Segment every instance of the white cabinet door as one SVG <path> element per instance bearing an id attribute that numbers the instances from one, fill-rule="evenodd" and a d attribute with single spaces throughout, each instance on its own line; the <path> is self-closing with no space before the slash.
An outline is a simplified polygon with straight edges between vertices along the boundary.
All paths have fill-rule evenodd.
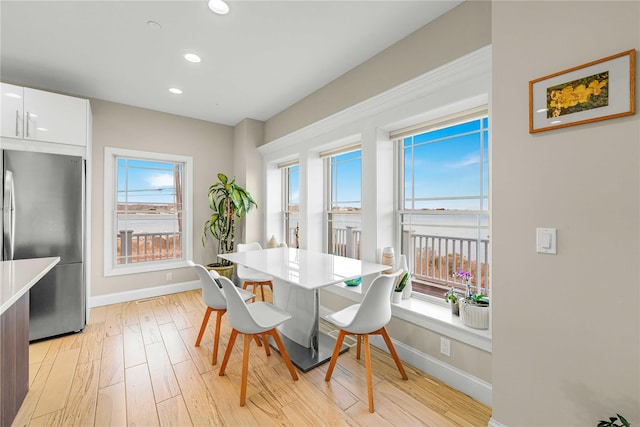
<path id="1" fill-rule="evenodd" d="M 35 140 L 68 144 L 86 146 L 87 136 L 87 100 L 28 88 L 24 88 L 24 138 Z"/>
<path id="2" fill-rule="evenodd" d="M 2 137 L 23 138 L 23 87 L 17 86 L 4 83 L 0 83 L 0 109 L 1 113 L 0 134 Z"/>

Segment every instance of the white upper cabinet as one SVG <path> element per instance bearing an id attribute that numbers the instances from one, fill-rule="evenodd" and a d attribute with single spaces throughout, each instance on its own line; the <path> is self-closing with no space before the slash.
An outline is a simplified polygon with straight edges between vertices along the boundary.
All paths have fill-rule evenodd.
<path id="1" fill-rule="evenodd" d="M 2 83 L 0 85 L 0 110 L 1 114 L 0 131 L 0 135 L 3 137 L 23 138 L 23 87 Z"/>
<path id="2" fill-rule="evenodd" d="M 48 142 L 85 146 L 87 142 L 87 124 L 88 104 L 87 100 L 29 88 L 23 88 L 2 83 L 2 136 Z M 7 100 L 14 100 L 17 102 L 9 104 Z M 16 95 L 22 95 L 22 99 L 17 98 Z"/>

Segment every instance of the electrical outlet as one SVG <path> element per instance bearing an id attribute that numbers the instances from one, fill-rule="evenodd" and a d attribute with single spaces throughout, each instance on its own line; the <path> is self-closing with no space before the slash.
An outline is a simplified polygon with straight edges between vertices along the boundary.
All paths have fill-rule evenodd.
<path id="1" fill-rule="evenodd" d="M 443 337 L 441 337 L 440 344 L 440 352 L 444 355 L 450 357 L 450 340 Z"/>
<path id="2" fill-rule="evenodd" d="M 167 272 L 166 275 L 166 281 L 168 282 L 172 280 L 172 272 Z"/>

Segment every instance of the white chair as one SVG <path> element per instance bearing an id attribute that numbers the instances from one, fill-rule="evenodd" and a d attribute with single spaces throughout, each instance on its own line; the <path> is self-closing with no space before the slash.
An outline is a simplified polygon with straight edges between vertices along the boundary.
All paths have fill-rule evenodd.
<path id="1" fill-rule="evenodd" d="M 253 292 L 256 292 L 256 288 L 259 287 L 261 292 L 261 296 L 263 301 L 265 300 L 264 291 L 264 286 L 268 286 L 273 292 L 272 280 L 274 279 L 268 275 L 238 264 L 236 271 L 237 278 L 242 282 L 242 288 L 246 290 L 248 286 L 253 286 Z M 260 244 L 256 242 L 252 242 L 244 244 L 237 244 L 237 253 L 257 250 L 261 250 L 262 248 Z"/>
<path id="2" fill-rule="evenodd" d="M 214 271 L 208 272 L 206 268 L 189 260 L 188 264 L 196 269 L 202 286 L 202 294 L 203 300 L 207 307 L 195 345 L 199 347 L 210 317 L 212 311 L 216 311 L 216 320 L 212 361 L 213 366 L 217 363 L 217 356 L 220 332 L 221 318 L 227 310 L 227 303 L 224 292 L 218 285 L 215 280 L 220 278 L 218 273 Z M 242 300 L 247 301 L 253 299 L 256 295 L 240 289 Z"/>
<path id="3" fill-rule="evenodd" d="M 364 297 L 361 304 L 356 304 L 324 317 L 340 329 L 324 381 L 330 381 L 345 335 L 355 335 L 357 340 L 357 350 L 356 357 L 360 360 L 360 348 L 361 338 L 364 338 L 366 371 L 368 390 L 369 411 L 374 413 L 371 363 L 370 358 L 369 335 L 374 334 L 382 336 L 404 380 L 408 379 L 404 369 L 385 327 L 391 318 L 391 293 L 403 270 L 400 270 L 393 274 L 379 276 L 374 279 Z"/>
<path id="4" fill-rule="evenodd" d="M 266 302 L 256 302 L 248 305 L 244 302 L 239 291 L 228 278 L 221 277 L 222 286 L 227 298 L 228 310 L 227 318 L 232 330 L 228 344 L 221 366 L 219 376 L 223 376 L 238 333 L 244 334 L 244 344 L 241 381 L 240 406 L 245 406 L 246 396 L 249 349 L 252 336 L 257 339 L 257 334 L 262 336 L 267 355 L 270 355 L 267 335 L 271 336 L 275 342 L 294 381 L 298 381 L 298 377 L 278 332 L 275 327 L 292 318 L 290 314 Z"/>

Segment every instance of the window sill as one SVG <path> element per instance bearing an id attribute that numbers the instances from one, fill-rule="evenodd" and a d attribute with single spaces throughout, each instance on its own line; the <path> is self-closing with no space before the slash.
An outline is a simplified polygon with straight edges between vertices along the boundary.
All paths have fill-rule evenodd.
<path id="1" fill-rule="evenodd" d="M 463 324 L 460 317 L 452 315 L 449 306 L 435 303 L 416 298 L 411 298 L 392 305 L 392 312 L 394 317 L 401 319 L 455 340 L 477 348 L 490 353 L 492 352 L 491 330 L 479 330 L 471 328 Z M 360 302 L 362 298 L 362 286 L 350 287 L 343 284 L 337 284 L 323 289 L 356 302 Z"/>

